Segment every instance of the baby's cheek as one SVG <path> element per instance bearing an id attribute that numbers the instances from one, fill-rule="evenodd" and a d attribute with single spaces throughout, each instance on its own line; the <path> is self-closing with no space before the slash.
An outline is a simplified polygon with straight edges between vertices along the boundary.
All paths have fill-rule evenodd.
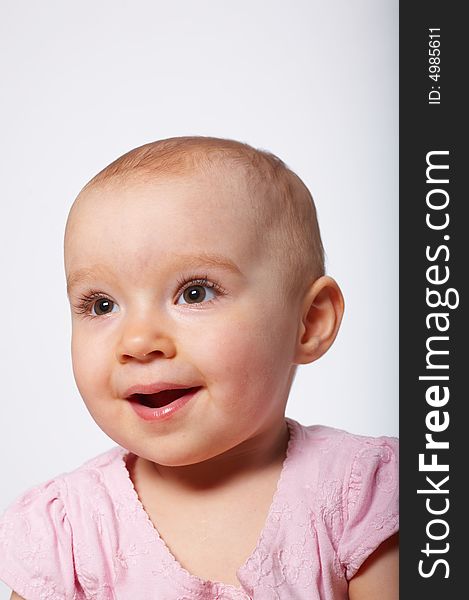
<path id="1" fill-rule="evenodd" d="M 74 375 L 79 391 L 85 400 L 94 394 L 103 392 L 100 389 L 106 382 L 107 371 L 104 364 L 105 356 L 97 344 L 90 344 L 88 340 L 78 334 L 72 337 L 72 362 Z"/>
<path id="2" fill-rule="evenodd" d="M 258 384 L 260 378 L 264 379 L 272 376 L 275 372 L 278 365 L 278 337 L 260 320 L 252 320 L 248 322 L 241 320 L 234 320 L 219 329 L 216 337 L 212 337 L 210 345 L 214 364 L 217 368 L 218 373 L 223 372 L 227 378 L 234 378 L 233 382 L 242 387 Z"/>

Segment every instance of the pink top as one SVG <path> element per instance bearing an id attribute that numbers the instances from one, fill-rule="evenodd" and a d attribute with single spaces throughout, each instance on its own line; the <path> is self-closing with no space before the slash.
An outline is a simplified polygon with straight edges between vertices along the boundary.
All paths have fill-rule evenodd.
<path id="1" fill-rule="evenodd" d="M 241 587 L 203 580 L 184 569 L 171 553 L 147 515 L 134 489 L 125 462 L 129 452 L 118 446 L 88 461 L 72 472 L 62 474 L 25 492 L 5 511 L 0 520 L 0 579 L 28 600 L 157 600 L 251 599 L 260 600 L 338 600 L 347 598 L 348 581 L 379 544 L 398 530 L 397 439 L 389 437 L 369 438 L 322 426 L 305 426 L 287 417 L 290 434 L 286 457 L 265 525 L 255 549 L 238 571 Z"/>

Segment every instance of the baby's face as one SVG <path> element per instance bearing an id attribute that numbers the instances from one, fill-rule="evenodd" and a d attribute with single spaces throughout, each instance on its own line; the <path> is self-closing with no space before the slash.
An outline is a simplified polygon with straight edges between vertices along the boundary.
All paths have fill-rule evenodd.
<path id="1" fill-rule="evenodd" d="M 289 306 L 269 249 L 263 246 L 262 235 L 256 232 L 242 179 L 192 175 L 143 183 L 111 184 L 86 191 L 73 210 L 65 245 L 65 269 L 71 284 L 69 295 L 72 311 L 72 360 L 77 386 L 94 420 L 116 443 L 153 462 L 173 466 L 191 464 L 214 457 L 269 429 L 284 426 L 284 411 L 290 384 L 299 324 L 299 306 Z M 134 409 L 139 404 L 128 400 L 128 395 L 149 384 L 159 384 L 163 387 L 197 388 L 196 393 L 164 409 L 141 409 L 161 416 L 147 420 Z M 149 405 L 158 401 L 147 397 Z"/>

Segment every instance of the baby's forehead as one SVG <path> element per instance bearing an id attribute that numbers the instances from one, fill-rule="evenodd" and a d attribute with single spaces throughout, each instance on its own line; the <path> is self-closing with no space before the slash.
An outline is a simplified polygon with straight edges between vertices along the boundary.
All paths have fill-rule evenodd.
<path id="1" fill-rule="evenodd" d="M 101 227 L 103 232 L 110 233 L 117 228 L 121 228 L 126 220 L 137 222 L 145 229 L 150 222 L 157 222 L 161 219 L 172 228 L 171 222 L 193 223 L 194 227 L 201 226 L 209 221 L 222 223 L 224 237 L 240 236 L 240 229 L 254 231 L 256 220 L 253 210 L 253 200 L 244 177 L 234 169 L 227 171 L 224 167 L 205 172 L 200 170 L 176 174 L 150 175 L 143 173 L 133 173 L 126 177 L 116 177 L 84 188 L 71 208 L 65 232 L 65 244 L 73 231 L 73 237 L 99 232 Z M 109 218 L 121 214 L 122 218 Z"/>
<path id="2" fill-rule="evenodd" d="M 101 227 L 107 231 L 122 224 L 124 219 L 107 224 L 107 211 L 119 212 L 119 202 L 123 206 L 125 218 L 134 216 L 127 206 L 133 207 L 134 191 L 164 182 L 169 190 L 178 186 L 179 195 L 168 193 L 169 197 L 192 218 L 184 231 L 186 237 L 194 232 L 194 225 L 209 230 L 204 239 L 239 236 L 237 247 L 244 247 L 244 241 L 256 238 L 256 245 L 290 273 L 298 271 L 298 278 L 324 272 L 324 257 L 313 199 L 305 184 L 275 155 L 232 140 L 197 137 L 181 137 L 153 142 L 134 149 L 118 158 L 92 178 L 79 195 L 70 212 L 66 227 L 65 242 L 69 234 L 74 240 L 74 248 L 78 253 L 83 245 L 82 235 L 94 238 L 101 236 Z M 148 194 L 149 204 L 139 204 L 139 215 L 145 217 L 146 209 L 157 215 L 155 208 L 151 205 L 152 197 Z M 174 230 L 174 221 L 165 213 L 165 222 L 169 231 Z M 155 206 L 164 208 L 165 196 L 159 194 Z M 90 222 L 96 225 L 86 234 Z M 213 224 L 208 228 L 206 214 Z M 183 212 L 175 210 L 179 219 Z M 112 231 L 113 241 L 117 238 Z M 190 193 L 198 189 L 200 193 Z M 78 237 L 70 232 L 78 232 Z"/>
<path id="3" fill-rule="evenodd" d="M 211 268 L 244 273 L 252 262 L 259 266 L 264 251 L 251 217 L 241 214 L 250 210 L 241 208 L 243 202 L 238 201 L 233 210 L 227 210 L 228 203 L 220 212 L 213 209 L 202 211 L 188 212 L 184 201 L 174 210 L 165 205 L 172 188 L 178 194 L 186 189 L 191 191 L 194 179 L 190 177 L 184 181 L 171 179 L 162 182 L 163 202 L 160 194 L 154 208 L 151 201 L 155 183 L 141 180 L 128 185 L 122 210 L 108 203 L 121 202 L 120 198 L 123 187 L 116 185 L 98 188 L 83 195 L 75 209 L 75 215 L 69 222 L 65 243 L 66 269 L 71 289 L 75 271 L 94 270 L 97 263 L 104 263 L 104 274 L 107 270 L 125 273 L 130 279 L 153 269 L 167 273 L 183 268 Z M 143 193 L 144 202 L 136 202 L 135 215 L 133 209 L 133 196 L 137 197 Z M 203 191 L 196 197 L 203 202 Z M 228 186 L 221 182 L 223 190 Z M 148 202 L 146 192 L 150 192 Z"/>
<path id="4" fill-rule="evenodd" d="M 255 210 L 265 202 L 265 194 L 253 182 L 243 168 L 227 164 L 216 164 L 209 168 L 186 170 L 173 173 L 158 174 L 142 172 L 133 172 L 122 176 L 114 177 L 83 189 L 71 210 L 70 219 L 74 217 L 74 213 L 86 213 L 87 218 L 106 219 L 105 212 L 112 206 L 117 208 L 121 206 L 126 208 L 135 206 L 135 210 L 153 212 L 166 203 L 186 202 L 188 210 L 200 212 L 209 210 L 215 213 L 218 209 L 224 211 L 227 219 L 232 215 L 245 215 L 246 225 L 254 224 Z"/>

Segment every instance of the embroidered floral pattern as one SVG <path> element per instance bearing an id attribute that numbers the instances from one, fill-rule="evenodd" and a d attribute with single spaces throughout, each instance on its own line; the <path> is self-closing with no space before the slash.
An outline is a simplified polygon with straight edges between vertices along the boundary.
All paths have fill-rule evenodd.
<path id="1" fill-rule="evenodd" d="M 290 437 L 287 453 L 269 512 L 255 549 L 238 571 L 239 587 L 218 582 L 206 581 L 188 572 L 174 557 L 145 512 L 130 478 L 126 463 L 129 454 L 124 448 L 116 447 L 88 461 L 77 469 L 28 490 L 11 505 L 0 519 L 0 577 L 18 593 L 32 600 L 158 600 L 336 600 L 347 598 L 347 581 L 375 548 L 398 529 L 397 496 L 397 442 L 392 438 L 368 438 L 321 426 L 306 427 L 288 418 Z"/>

